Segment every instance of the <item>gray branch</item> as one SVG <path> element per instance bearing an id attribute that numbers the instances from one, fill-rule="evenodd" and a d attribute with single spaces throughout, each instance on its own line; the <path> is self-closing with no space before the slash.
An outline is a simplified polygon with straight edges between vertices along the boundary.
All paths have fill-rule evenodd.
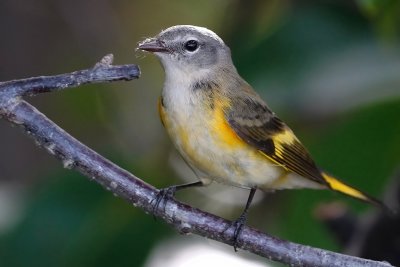
<path id="1" fill-rule="evenodd" d="M 78 171 L 129 202 L 148 213 L 153 213 L 151 202 L 158 193 L 157 189 L 106 159 L 71 136 L 31 105 L 22 99 L 23 96 L 30 96 L 45 92 L 50 92 L 77 86 L 88 83 L 110 82 L 120 80 L 131 80 L 139 77 L 140 73 L 139 68 L 135 65 L 112 66 L 112 55 L 108 55 L 98 63 L 93 68 L 54 76 L 47 76 L 0 83 L 0 115 L 6 120 L 23 128 L 25 132 L 50 153 L 63 162 L 64 167 L 74 169 Z M 238 242 L 238 247 L 266 258 L 293 266 L 383 266 L 393 266 L 388 263 L 373 261 L 328 251 L 298 244 L 276 238 L 249 227 L 244 227 Z M 230 226 L 231 222 L 187 205 L 172 199 L 168 199 L 164 208 L 158 210 L 157 215 L 176 228 L 181 233 L 192 233 L 232 245 L 233 228 L 223 232 Z"/>

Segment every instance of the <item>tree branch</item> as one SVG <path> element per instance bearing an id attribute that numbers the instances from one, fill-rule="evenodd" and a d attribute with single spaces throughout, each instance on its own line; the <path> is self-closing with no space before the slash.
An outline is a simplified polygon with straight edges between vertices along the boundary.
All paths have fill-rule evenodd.
<path id="1" fill-rule="evenodd" d="M 33 78 L 0 83 L 0 115 L 6 120 L 23 128 L 25 132 L 50 153 L 63 162 L 64 167 L 77 170 L 89 178 L 96 181 L 107 189 L 148 213 L 152 213 L 152 201 L 158 192 L 155 188 L 111 162 L 78 141 L 21 98 L 23 96 L 55 91 L 88 83 L 122 80 L 131 80 L 139 77 L 140 73 L 139 68 L 135 65 L 112 66 L 112 55 L 108 55 L 92 68 L 61 75 Z M 392 266 L 385 262 L 378 262 L 327 251 L 282 240 L 265 234 L 255 229 L 244 227 L 238 242 L 238 247 L 272 260 L 295 266 Z M 231 225 L 229 221 L 179 202 L 174 199 L 167 199 L 164 209 L 158 210 L 157 215 L 176 228 L 183 234 L 192 233 L 232 245 L 233 228 L 223 231 Z"/>

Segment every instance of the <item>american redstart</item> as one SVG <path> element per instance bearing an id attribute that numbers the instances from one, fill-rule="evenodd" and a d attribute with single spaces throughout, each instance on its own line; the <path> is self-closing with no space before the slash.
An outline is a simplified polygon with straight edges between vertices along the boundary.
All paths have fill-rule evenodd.
<path id="1" fill-rule="evenodd" d="M 240 232 L 245 222 L 248 209 L 257 189 L 268 191 L 279 189 L 310 188 L 317 189 L 330 189 L 381 206 L 381 202 L 357 189 L 350 186 L 321 170 L 312 159 L 309 153 L 287 125 L 272 112 L 267 105 L 246 81 L 238 73 L 232 61 L 229 47 L 213 32 L 205 28 L 187 25 L 169 27 L 153 38 L 146 39 L 138 45 L 139 49 L 151 52 L 159 58 L 165 71 L 165 82 L 158 105 L 161 120 L 175 146 L 200 180 L 189 184 L 172 186 L 160 191 L 154 205 L 156 210 L 163 199 L 174 195 L 176 191 L 187 187 L 207 185 L 214 181 L 250 189 L 248 200 L 245 208 L 239 219 L 235 221 L 234 242 L 235 251 Z"/>

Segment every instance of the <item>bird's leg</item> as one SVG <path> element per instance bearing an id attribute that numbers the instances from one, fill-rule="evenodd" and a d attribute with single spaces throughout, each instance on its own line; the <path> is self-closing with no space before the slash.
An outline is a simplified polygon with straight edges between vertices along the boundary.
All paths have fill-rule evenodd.
<path id="1" fill-rule="evenodd" d="M 173 197 L 177 191 L 191 187 L 195 187 L 202 186 L 204 185 L 202 181 L 198 181 L 196 182 L 179 185 L 170 186 L 159 190 L 155 197 L 151 202 L 152 205 L 154 202 L 153 209 L 153 215 L 155 216 L 158 209 L 161 203 L 164 202 L 164 209 L 165 207 L 165 201 L 169 198 Z"/>
<path id="2" fill-rule="evenodd" d="M 251 188 L 247 202 L 245 207 L 242 213 L 239 217 L 239 218 L 232 222 L 232 224 L 228 228 L 224 230 L 224 232 L 231 227 L 234 226 L 233 242 L 233 246 L 236 253 L 237 251 L 237 245 L 238 239 L 242 230 L 242 229 L 246 222 L 247 218 L 247 214 L 252 201 L 256 191 L 256 188 Z"/>

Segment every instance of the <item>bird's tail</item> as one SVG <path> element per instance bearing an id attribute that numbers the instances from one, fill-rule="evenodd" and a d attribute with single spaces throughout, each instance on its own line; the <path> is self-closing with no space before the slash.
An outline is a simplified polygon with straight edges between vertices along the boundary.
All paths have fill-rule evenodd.
<path id="1" fill-rule="evenodd" d="M 331 189 L 333 190 L 352 197 L 372 204 L 386 210 L 389 210 L 382 202 L 375 198 L 365 193 L 346 184 L 336 178 L 325 173 L 322 173 L 323 178 L 325 179 Z"/>

